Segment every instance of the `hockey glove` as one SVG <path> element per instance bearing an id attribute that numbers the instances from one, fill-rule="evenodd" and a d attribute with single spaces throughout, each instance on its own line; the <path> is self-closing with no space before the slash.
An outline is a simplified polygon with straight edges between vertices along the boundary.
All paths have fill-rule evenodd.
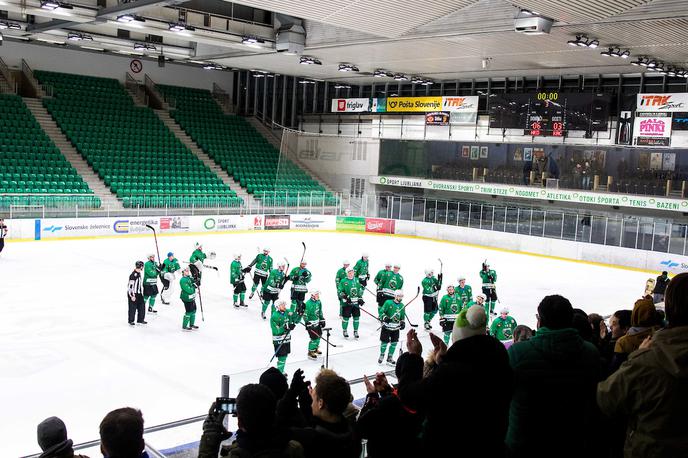
<path id="1" fill-rule="evenodd" d="M 385 315 L 382 319 L 383 322 L 386 323 L 390 323 L 391 321 L 390 317 L 386 316 Z"/>
<path id="2" fill-rule="evenodd" d="M 294 323 L 289 323 L 288 325 L 288 329 L 291 331 L 292 330 L 296 327 L 296 324 Z"/>
<path id="3" fill-rule="evenodd" d="M 406 325 L 405 321 L 401 321 L 400 324 L 400 330 L 404 330 L 405 329 L 405 325 Z"/>
<path id="4" fill-rule="evenodd" d="M 345 303 L 349 306 L 353 305 L 352 304 L 352 303 L 351 299 L 347 297 L 345 300 Z"/>
<path id="5" fill-rule="evenodd" d="M 297 314 L 299 315 L 303 315 L 305 312 L 306 306 L 305 308 L 305 303 L 301 302 L 297 305 Z"/>
<path id="6" fill-rule="evenodd" d="M 307 278 L 309 276 L 309 272 L 305 270 L 301 272 L 301 277 L 303 278 Z"/>
<path id="7" fill-rule="evenodd" d="M 250 272 L 251 268 L 250 266 L 244 268 L 243 267 L 242 272 L 246 273 Z"/>
<path id="8" fill-rule="evenodd" d="M 326 327 L 326 321 L 324 319 L 319 321 L 319 326 L 322 328 Z"/>
<path id="9" fill-rule="evenodd" d="M 440 318 L 439 321 L 440 326 L 444 326 L 446 322 L 446 319 L 444 318 Z"/>
<path id="10" fill-rule="evenodd" d="M 439 274 L 438 275 L 438 279 L 439 283 L 441 283 L 443 279 L 443 274 L 441 273 Z"/>
<path id="11" fill-rule="evenodd" d="M 367 282 L 370 278 L 370 274 L 366 274 L 366 280 Z"/>
<path id="12" fill-rule="evenodd" d="M 358 306 L 361 307 L 365 304 L 364 300 L 360 298 L 359 298 L 357 302 L 358 302 Z"/>

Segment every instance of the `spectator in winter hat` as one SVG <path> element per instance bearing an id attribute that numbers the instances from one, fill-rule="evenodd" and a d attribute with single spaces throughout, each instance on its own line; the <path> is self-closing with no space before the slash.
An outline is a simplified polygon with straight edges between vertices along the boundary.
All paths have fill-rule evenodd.
<path id="1" fill-rule="evenodd" d="M 614 353 L 611 365 L 611 372 L 614 372 L 628 357 L 632 352 L 638 349 L 645 338 L 651 335 L 658 329 L 657 322 L 657 312 L 653 301 L 650 295 L 636 301 L 631 316 L 631 325 L 626 334 L 618 339 L 614 348 Z"/>
<path id="2" fill-rule="evenodd" d="M 72 447 L 73 441 L 67 437 L 67 432 L 65 424 L 60 418 L 54 416 L 46 419 L 39 424 L 37 428 L 37 441 L 43 453 L 40 456 L 40 458 L 88 458 L 81 455 L 75 455 Z"/>

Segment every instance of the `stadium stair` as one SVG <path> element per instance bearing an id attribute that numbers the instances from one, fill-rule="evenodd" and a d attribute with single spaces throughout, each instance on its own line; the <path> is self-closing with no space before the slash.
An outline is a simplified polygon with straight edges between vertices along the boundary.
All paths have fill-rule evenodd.
<path id="1" fill-rule="evenodd" d="M 251 125 L 271 144 L 279 151 L 281 148 L 281 139 L 255 116 L 246 118 Z M 320 177 L 304 164 L 298 161 L 298 165 L 305 170 L 324 188 L 330 192 L 334 192 L 332 188 L 323 181 Z"/>
<path id="2" fill-rule="evenodd" d="M 24 102 L 36 119 L 43 130 L 58 148 L 69 162 L 88 185 L 91 190 L 101 199 L 102 208 L 108 208 L 111 210 L 124 210 L 122 204 L 92 169 L 74 147 L 64 134 L 42 103 L 40 99 L 24 98 Z"/>
<path id="3" fill-rule="evenodd" d="M 218 175 L 227 186 L 231 187 L 244 202 L 252 208 L 259 208 L 260 202 L 252 196 L 244 189 L 242 188 L 240 183 L 237 181 L 211 159 L 171 117 L 168 111 L 164 110 L 154 110 L 160 119 L 177 138 L 193 153 L 217 175 Z"/>

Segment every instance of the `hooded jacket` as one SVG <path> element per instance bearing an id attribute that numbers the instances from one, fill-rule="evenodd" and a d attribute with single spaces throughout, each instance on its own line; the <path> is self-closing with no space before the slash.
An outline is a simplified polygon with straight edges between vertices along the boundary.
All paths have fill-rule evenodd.
<path id="1" fill-rule="evenodd" d="M 316 417 L 313 418 L 311 427 L 289 429 L 290 438 L 300 443 L 303 447 L 306 458 L 318 458 L 322 457 L 335 458 L 356 458 L 360 456 L 361 452 L 361 446 L 360 441 L 355 435 L 348 421 L 342 416 L 340 420 L 336 423 L 328 423 L 323 421 Z"/>
<path id="2" fill-rule="evenodd" d="M 603 413 L 609 416 L 623 416 L 628 418 L 628 424 L 624 452 L 626 458 L 671 458 L 688 456 L 688 434 L 686 430 L 685 413 L 688 409 L 688 326 L 684 326 L 662 330 L 655 333 L 650 348 L 635 351 L 619 369 L 606 380 L 599 384 L 597 390 L 597 402 Z"/>
<path id="3" fill-rule="evenodd" d="M 655 326 L 657 322 L 656 308 L 652 298 L 648 297 L 638 300 L 634 305 L 631 317 L 631 327 L 626 335 L 617 340 L 614 350 L 615 353 L 625 354 L 629 354 L 638 349 L 643 340 L 657 329 Z"/>
<path id="4" fill-rule="evenodd" d="M 590 445 L 586 440 L 594 434 L 590 431 L 598 416 L 595 404 L 595 389 L 601 373 L 601 364 L 598 350 L 590 343 L 583 340 L 574 328 L 555 330 L 541 327 L 530 340 L 513 344 L 508 351 L 510 363 L 514 373 L 514 393 L 509 412 L 509 424 L 506 443 L 513 456 L 542 456 L 573 457 L 588 456 Z"/>

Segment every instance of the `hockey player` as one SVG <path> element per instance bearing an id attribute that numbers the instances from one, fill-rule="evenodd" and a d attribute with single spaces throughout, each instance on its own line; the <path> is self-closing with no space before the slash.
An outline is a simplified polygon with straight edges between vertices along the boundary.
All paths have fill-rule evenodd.
<path id="1" fill-rule="evenodd" d="M 368 253 L 363 253 L 361 257 L 354 266 L 355 277 L 356 276 L 363 287 L 366 287 L 369 279 L 370 279 L 369 268 Z"/>
<path id="2" fill-rule="evenodd" d="M 204 261 L 207 257 L 205 253 L 203 252 L 201 244 L 197 242 L 195 245 L 195 249 L 190 257 L 189 264 L 190 271 L 195 283 L 200 287 Z"/>
<path id="3" fill-rule="evenodd" d="M 302 260 L 298 267 L 294 267 L 289 274 L 288 279 L 292 282 L 291 293 L 291 310 L 300 312 L 301 314 L 304 307 L 306 294 L 308 292 L 307 285 L 312 280 L 312 273 L 306 268 L 307 262 Z"/>
<path id="4" fill-rule="evenodd" d="M 162 268 L 162 266 L 157 265 L 155 261 L 155 254 L 150 254 L 147 261 L 144 266 L 144 278 L 143 282 L 144 304 L 148 303 L 148 312 L 153 313 L 158 313 L 154 310 L 155 300 L 158 293 L 157 280 Z"/>
<path id="5" fill-rule="evenodd" d="M 5 223 L 3 218 L 0 218 L 0 253 L 1 253 L 4 247 L 5 239 L 8 233 L 8 229 L 6 224 Z"/>
<path id="6" fill-rule="evenodd" d="M 388 279 L 392 274 L 392 263 L 387 262 L 384 268 L 378 272 L 374 278 L 374 282 L 377 287 L 376 296 L 378 308 L 381 308 L 384 303 L 387 299 L 383 291 Z"/>
<path id="7" fill-rule="evenodd" d="M 343 267 L 339 269 L 336 273 L 335 280 L 335 284 L 337 292 L 339 292 L 339 285 L 343 279 L 347 278 L 347 271 L 351 263 L 347 260 L 343 260 Z M 345 305 L 340 296 L 340 306 L 339 317 L 342 318 L 342 310 Z"/>
<path id="8" fill-rule="evenodd" d="M 453 285 L 447 285 L 447 294 L 443 296 L 440 302 L 439 307 L 440 324 L 444 333 L 444 341 L 448 346 L 454 324 L 458 314 L 461 310 L 461 304 L 460 299 L 456 294 L 455 289 Z"/>
<path id="9" fill-rule="evenodd" d="M 388 274 L 387 278 L 382 291 L 385 301 L 389 300 L 394 298 L 394 294 L 396 290 L 401 290 L 403 286 L 404 282 L 403 277 L 399 274 L 400 268 L 400 263 L 394 263 L 393 267 L 393 271 Z"/>
<path id="10" fill-rule="evenodd" d="M 357 278 L 355 278 L 353 268 L 347 269 L 347 277 L 341 280 L 338 290 L 338 295 L 343 303 L 342 308 L 342 327 L 344 339 L 349 337 L 348 330 L 349 319 L 353 316 L 353 324 L 354 336 L 357 340 L 359 336 L 358 332 L 360 316 L 360 309 L 364 304 L 362 297 L 364 288 L 360 284 Z"/>
<path id="11" fill-rule="evenodd" d="M 168 252 L 167 257 L 163 263 L 161 275 L 161 280 L 163 285 L 163 289 L 161 293 L 161 300 L 163 304 L 170 305 L 169 297 L 172 292 L 171 286 L 179 270 L 180 272 L 180 265 L 173 252 Z"/>
<path id="12" fill-rule="evenodd" d="M 257 254 L 253 261 L 249 264 L 248 268 L 255 266 L 253 278 L 253 283 L 249 299 L 252 299 L 260 283 L 264 287 L 273 266 L 273 259 L 269 256 L 270 250 L 268 247 L 264 247 L 262 253 Z"/>
<path id="13" fill-rule="evenodd" d="M 486 302 L 486 297 L 485 295 L 481 293 L 476 296 L 475 301 L 472 301 L 467 304 L 463 307 L 463 309 L 467 309 L 474 305 L 478 305 L 484 308 L 489 322 L 489 317 L 488 306 Z"/>
<path id="14" fill-rule="evenodd" d="M 137 322 L 141 324 L 148 324 L 145 320 L 145 307 L 143 295 L 143 284 L 141 276 L 144 268 L 144 263 L 138 260 L 135 264 L 135 268 L 129 277 L 127 297 L 128 299 L 128 322 L 130 326 L 135 326 L 134 320 L 137 316 Z"/>
<path id="15" fill-rule="evenodd" d="M 276 357 L 278 357 L 277 368 L 282 374 L 284 372 L 287 356 L 289 355 L 291 348 L 290 349 L 291 332 L 294 328 L 300 317 L 298 317 L 291 312 L 287 312 L 286 302 L 280 299 L 277 303 L 275 312 L 272 314 L 270 322 L 272 333 L 272 339 Z"/>
<path id="16" fill-rule="evenodd" d="M 285 273 L 285 266 L 284 262 L 277 262 L 277 268 L 271 270 L 267 280 L 263 284 L 261 295 L 263 300 L 261 315 L 261 319 L 266 319 L 265 313 L 270 305 L 271 308 L 271 314 L 275 311 L 273 306 L 277 300 L 281 291 L 287 280 Z"/>
<path id="17" fill-rule="evenodd" d="M 472 293 L 472 289 L 470 285 L 466 285 L 466 279 L 463 275 L 458 278 L 458 286 L 455 291 L 461 302 L 462 308 L 466 308 L 467 304 L 473 301 Z"/>
<path id="18" fill-rule="evenodd" d="M 482 280 L 482 291 L 484 295 L 485 293 L 487 306 L 486 311 L 488 318 L 492 315 L 497 315 L 494 311 L 495 304 L 497 300 L 496 287 L 497 275 L 495 271 L 491 269 L 487 262 L 483 262 L 482 269 L 479 274 Z"/>
<path id="19" fill-rule="evenodd" d="M 434 273 L 433 269 L 425 269 L 425 277 L 422 281 L 421 284 L 423 292 L 424 314 L 424 328 L 428 330 L 432 329 L 431 321 L 437 312 L 438 308 L 438 302 L 437 300 L 438 292 L 441 288 L 442 278 L 441 272 L 438 277 L 434 277 Z"/>
<path id="20" fill-rule="evenodd" d="M 235 254 L 232 262 L 230 266 L 230 281 L 233 286 L 233 305 L 235 308 L 242 307 L 247 307 L 244 300 L 245 296 L 246 286 L 244 282 L 245 273 L 249 272 L 251 268 L 250 267 L 242 268 L 241 263 L 241 254 Z"/>
<path id="21" fill-rule="evenodd" d="M 380 309 L 380 317 L 382 321 L 382 326 L 380 334 L 381 347 L 380 348 L 380 354 L 378 360 L 378 364 L 382 364 L 387 347 L 389 343 L 389 350 L 387 358 L 387 364 L 395 366 L 394 354 L 399 340 L 399 332 L 405 328 L 405 316 L 404 305 L 402 304 L 403 294 L 402 290 L 396 290 L 393 294 L 393 299 L 387 300 Z"/>
<path id="22" fill-rule="evenodd" d="M 182 272 L 182 277 L 180 281 L 180 285 L 181 291 L 180 296 L 185 308 L 185 313 L 183 319 L 183 324 L 182 329 L 186 331 L 194 330 L 199 328 L 195 324 L 195 316 L 197 307 L 195 302 L 196 292 L 199 285 L 194 280 L 192 276 L 190 267 L 186 267 Z"/>
<path id="23" fill-rule="evenodd" d="M 308 347 L 308 358 L 315 360 L 321 352 L 319 349 L 320 342 L 322 334 L 322 330 L 326 325 L 322 310 L 322 304 L 320 300 L 320 294 L 318 290 L 315 290 L 310 293 L 310 299 L 305 302 L 305 310 L 303 316 L 303 320 L 310 340 Z"/>
<path id="24" fill-rule="evenodd" d="M 507 307 L 500 309 L 500 314 L 492 323 L 490 327 L 490 334 L 501 341 L 511 341 L 513 338 L 513 332 L 517 325 L 516 321 L 513 317 L 509 316 L 509 311 Z"/>

